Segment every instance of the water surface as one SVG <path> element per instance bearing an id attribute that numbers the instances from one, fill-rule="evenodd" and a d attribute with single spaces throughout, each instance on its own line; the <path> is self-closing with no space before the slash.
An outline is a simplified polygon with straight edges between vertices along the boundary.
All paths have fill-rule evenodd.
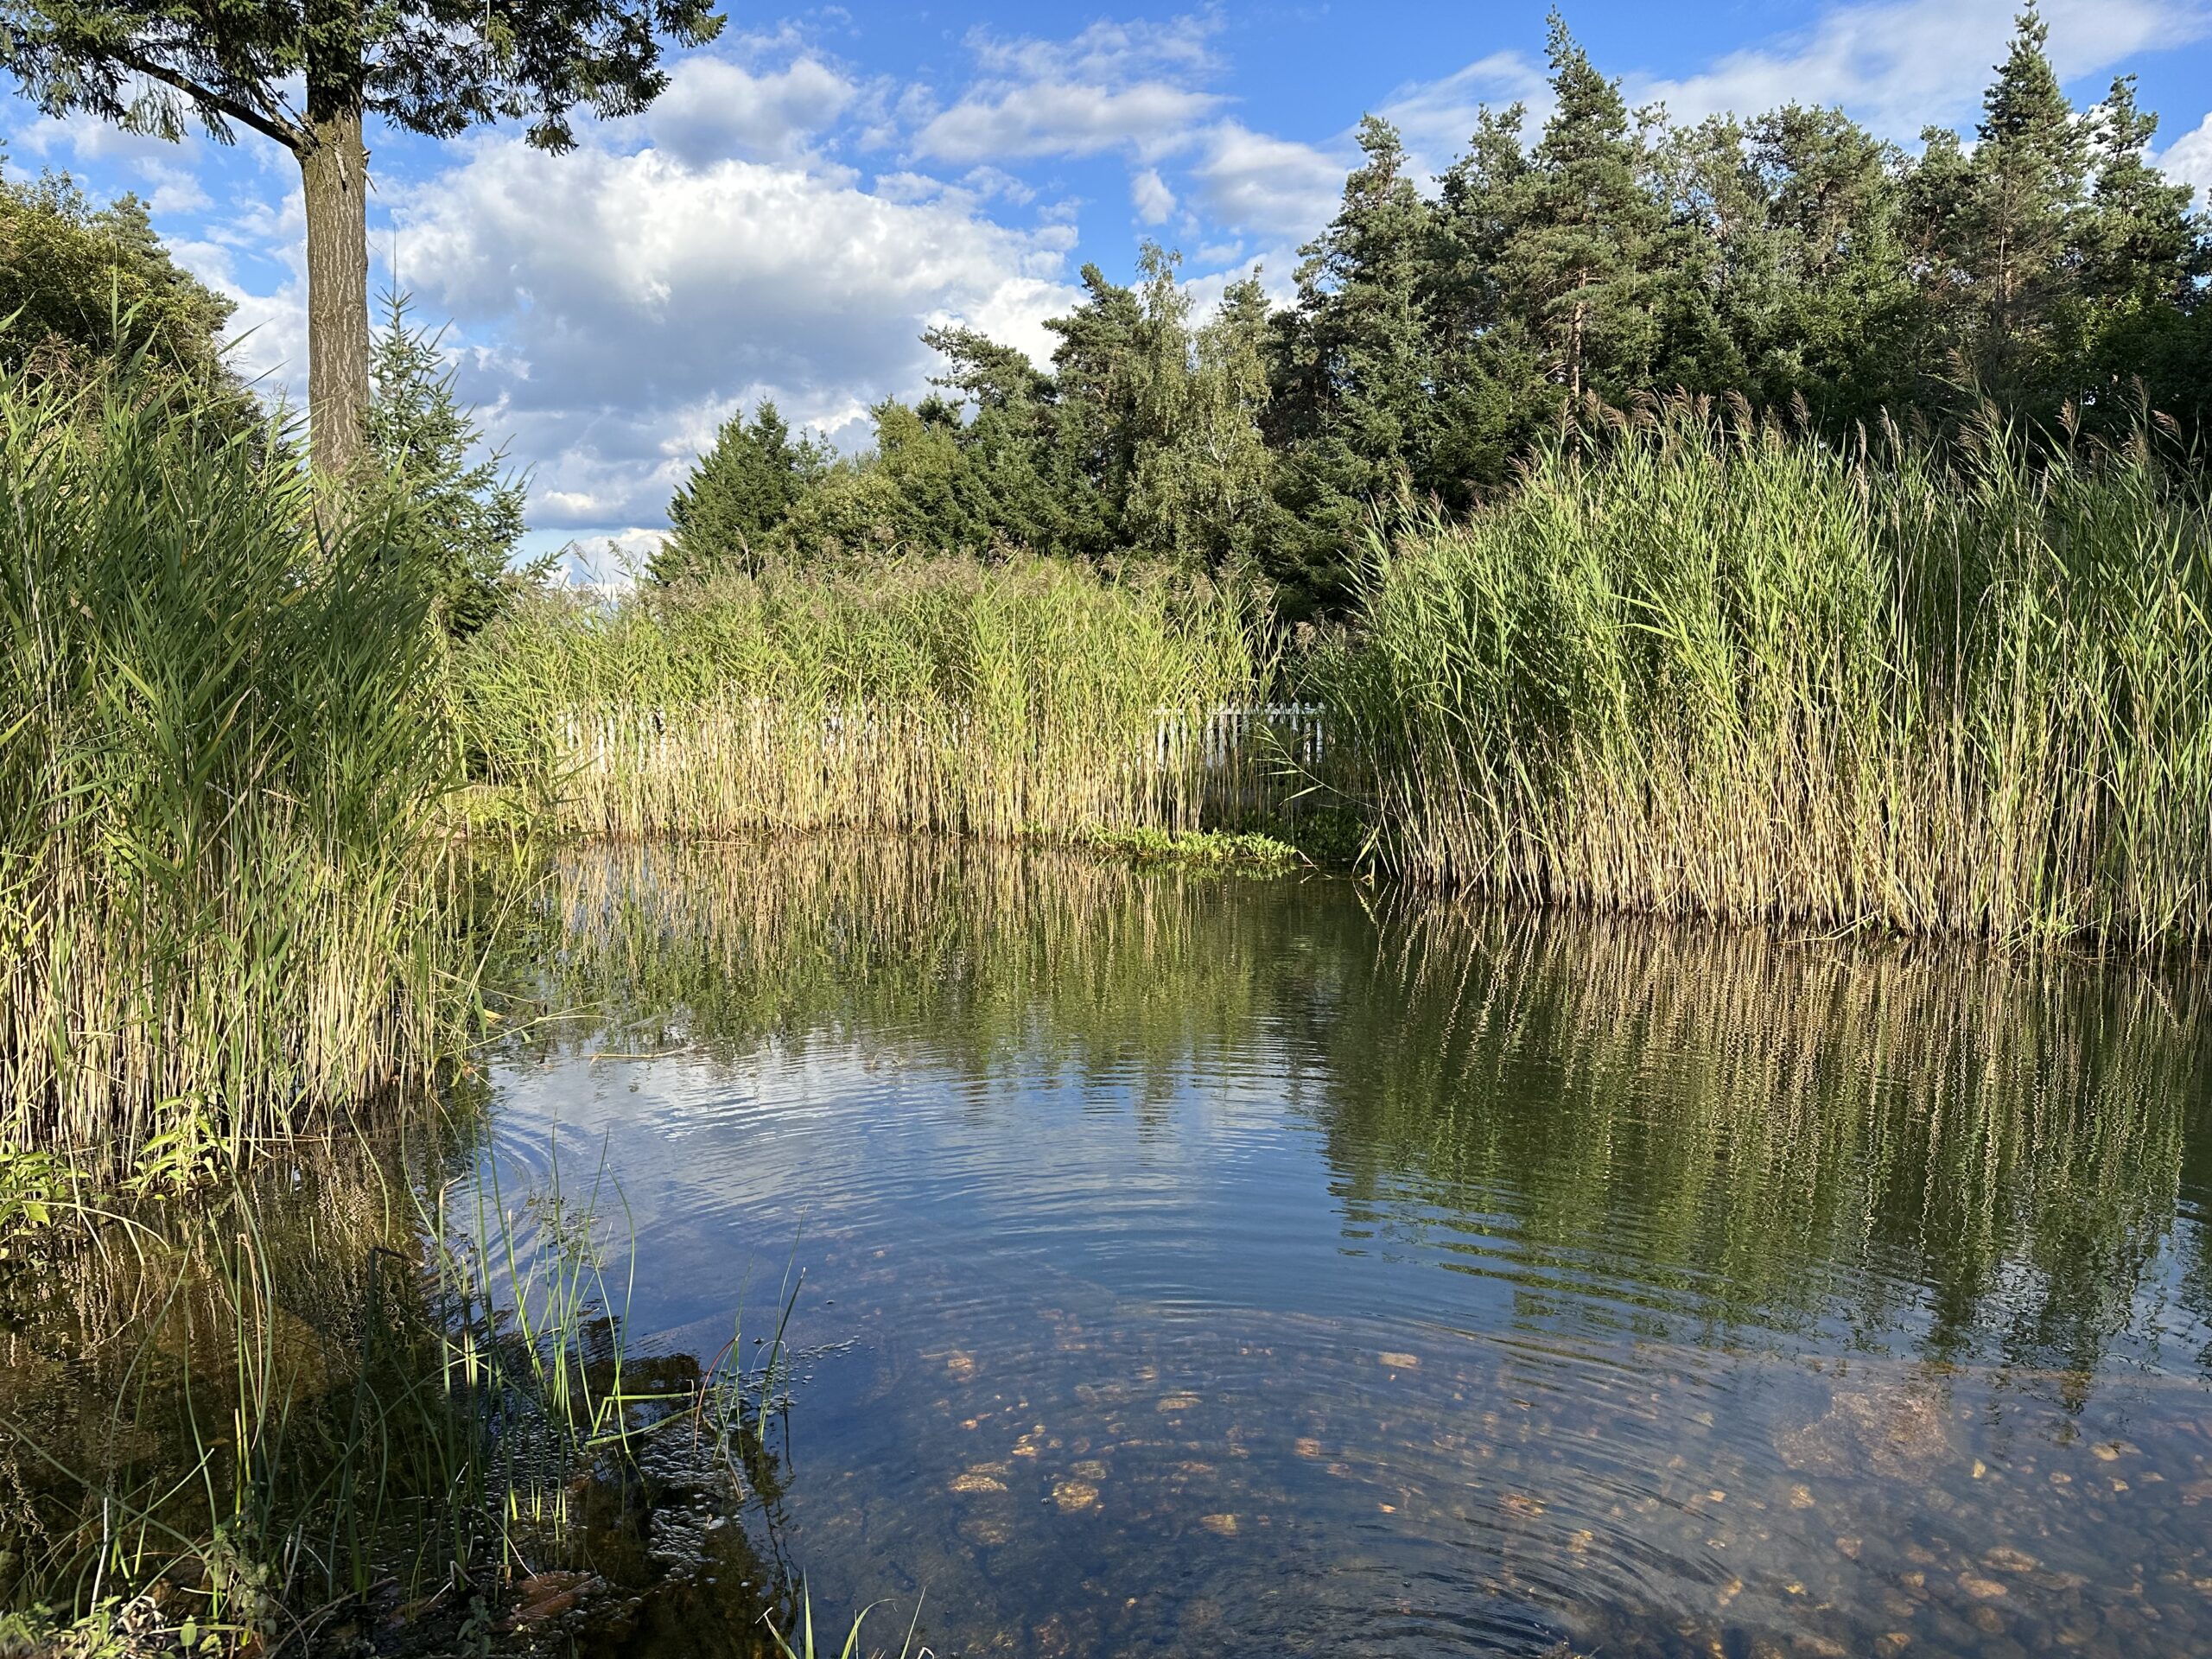
<path id="1" fill-rule="evenodd" d="M 807 1354 L 778 1482 L 731 1529 L 690 1538 L 699 1565 L 615 1645 L 658 1656 L 737 1649 L 764 1560 L 804 1573 L 821 1615 L 926 1591 L 920 1631 L 939 1654 L 1601 1652 L 2173 1655 L 2212 1644 L 2212 1141 L 2204 1031 L 2189 977 L 1847 943 L 1420 906 L 1328 877 L 1246 880 L 914 842 L 575 855 L 522 950 L 544 1006 L 586 1010 L 518 1041 L 494 1074 L 494 1128 L 509 1181 L 603 1168 L 617 1180 L 638 1240 L 626 1334 L 639 1351 L 712 1354 L 745 1297 L 754 1332 L 789 1261 L 805 1274 L 791 1336 Z"/>

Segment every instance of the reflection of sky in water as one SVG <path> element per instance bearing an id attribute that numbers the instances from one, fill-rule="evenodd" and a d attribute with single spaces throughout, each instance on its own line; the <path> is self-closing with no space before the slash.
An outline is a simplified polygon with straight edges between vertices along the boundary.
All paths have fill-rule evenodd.
<path id="1" fill-rule="evenodd" d="M 836 1606 L 928 1586 L 927 1631 L 941 1652 L 1540 1650 L 1563 1636 L 1605 1653 L 2177 1651 L 2212 1641 L 2212 1402 L 2196 1024 L 2121 981 L 1546 923 L 1376 918 L 1341 883 L 1233 883 L 1003 868 L 880 849 L 855 877 L 831 875 L 809 855 L 663 871 L 632 932 L 618 995 L 584 944 L 575 970 L 619 1016 L 502 1072 L 501 1141 L 529 1168 L 557 1125 L 572 1180 L 607 1155 L 638 1231 L 631 1332 L 642 1347 L 709 1351 L 725 1338 L 743 1285 L 756 1331 L 793 1247 L 808 1275 L 795 1339 L 826 1347 L 798 1402 L 780 1544 Z M 779 880 L 796 889 L 783 911 L 730 912 L 715 895 Z M 657 1652 L 709 1646 L 705 1605 L 661 1634 Z M 636 968 L 640 937 L 713 986 Z M 607 871 L 569 872 L 603 901 Z"/>

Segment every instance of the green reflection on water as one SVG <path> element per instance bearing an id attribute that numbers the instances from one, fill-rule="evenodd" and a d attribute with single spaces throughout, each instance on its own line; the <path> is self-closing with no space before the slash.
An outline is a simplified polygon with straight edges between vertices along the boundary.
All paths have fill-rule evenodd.
<path id="1" fill-rule="evenodd" d="M 598 1100 L 614 1176 L 664 1159 L 701 1211 L 664 1218 L 644 1281 L 728 1287 L 740 1244 L 780 1260 L 794 1206 L 816 1206 L 813 1341 L 857 1339 L 796 1404 L 806 1458 L 757 1470 L 744 1527 L 684 1534 L 690 1565 L 606 1640 L 657 1659 L 750 1646 L 760 1607 L 810 1572 L 828 1605 L 931 1586 L 924 1630 L 938 1652 L 1536 1650 L 1563 1634 L 1605 1653 L 1868 1649 L 1893 1633 L 1926 1651 L 2003 1656 L 2062 1643 L 2147 1655 L 2212 1635 L 2202 1500 L 2212 1496 L 2206 1020 L 2189 974 L 1404 903 L 1331 878 L 1266 880 L 917 840 L 569 852 L 500 938 L 497 986 L 513 1014 L 499 1109 L 519 1113 L 533 1079 Z M 0 1355 L 22 1395 L 105 1424 L 95 1351 L 131 1309 L 54 1283 L 18 1306 Z M 779 1115 L 774 1080 L 855 1060 L 903 1080 L 899 1123 L 858 1083 L 802 1122 Z M 594 1566 L 626 1583 L 659 1574 L 661 1522 L 632 1510 L 595 1535 Z M 329 1320 L 360 1299 L 344 1267 L 366 1243 L 341 1229 L 345 1249 L 288 1256 L 301 1304 Z M 1141 1246 L 1167 1241 L 1125 1281 L 1084 1251 Z M 728 1109 L 738 1073 L 767 1080 L 756 1112 Z M 721 1159 L 747 1174 L 758 1202 L 716 1185 Z M 134 1478 L 154 1479 L 164 1450 L 143 1441 Z M 1154 1177 L 1187 1159 L 1186 1187 Z"/>
<path id="2" fill-rule="evenodd" d="M 1582 1315 L 1681 1341 L 1839 1324 L 1866 1342 L 1908 1323 L 1921 1356 L 2094 1375 L 2175 1227 L 2182 1179 L 2211 1076 L 2199 984 L 2189 975 L 1865 943 L 1389 902 L 1337 880 L 1262 881 L 914 841 L 810 842 L 583 855 L 562 862 L 520 952 L 529 996 L 545 1011 L 587 1011 L 538 1038 L 537 1053 L 683 1052 L 734 1060 L 766 1044 L 858 1043 L 978 1077 L 1013 1065 L 1136 1081 L 1141 1109 L 1164 1109 L 1195 1058 L 1281 1068 L 1301 1112 L 1321 1129 L 1348 1226 L 1409 1236 L 1478 1265 L 1485 1237 L 1510 1232 L 1529 1281 L 1600 1281 Z M 2209 1310 L 2202 1230 L 2190 1228 L 2183 1306 Z"/>

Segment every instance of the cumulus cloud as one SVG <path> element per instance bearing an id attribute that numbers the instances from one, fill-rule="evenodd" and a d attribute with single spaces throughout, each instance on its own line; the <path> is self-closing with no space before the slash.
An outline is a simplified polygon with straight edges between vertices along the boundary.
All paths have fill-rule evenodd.
<path id="1" fill-rule="evenodd" d="M 1201 202 L 1217 223 L 1236 231 L 1273 235 L 1309 235 L 1333 216 L 1349 164 L 1346 154 L 1332 154 L 1307 144 L 1255 132 L 1233 119 L 1218 123 L 1205 135 L 1205 150 L 1192 168 Z"/>
<path id="2" fill-rule="evenodd" d="M 772 393 L 792 421 L 851 435 L 874 398 L 918 388 L 928 369 L 918 334 L 931 321 L 968 321 L 1043 358 L 1050 347 L 1041 319 L 1066 307 L 1064 226 L 1014 229 L 980 214 L 972 191 L 906 189 L 897 198 L 865 192 L 846 175 L 794 165 L 728 159 L 698 165 L 654 147 L 626 154 L 601 146 L 553 158 L 507 137 L 478 141 L 463 163 L 423 187 L 399 217 L 410 281 L 429 313 L 497 327 L 504 348 L 464 362 L 462 388 L 484 408 L 486 429 L 514 432 L 518 452 L 538 460 L 534 522 L 578 527 L 650 521 L 715 423 L 733 407 Z"/>
<path id="3" fill-rule="evenodd" d="M 687 162 L 703 162 L 729 157 L 759 160 L 790 159 L 804 154 L 816 137 L 834 125 L 857 101 L 861 90 L 855 81 L 812 56 L 803 56 L 779 70 L 757 74 L 725 57 L 701 53 L 681 60 L 663 95 L 649 110 L 644 127 L 656 147 Z"/>
<path id="4" fill-rule="evenodd" d="M 2212 114 L 2208 114 L 2195 130 L 2182 136 L 2159 156 L 2159 166 L 2171 177 L 2196 187 L 2201 201 L 2212 205 Z"/>
<path id="5" fill-rule="evenodd" d="M 1177 198 L 1156 168 L 1148 168 L 1133 175 L 1131 181 L 1131 200 L 1140 221 L 1147 225 L 1158 225 L 1167 219 L 1176 208 Z"/>

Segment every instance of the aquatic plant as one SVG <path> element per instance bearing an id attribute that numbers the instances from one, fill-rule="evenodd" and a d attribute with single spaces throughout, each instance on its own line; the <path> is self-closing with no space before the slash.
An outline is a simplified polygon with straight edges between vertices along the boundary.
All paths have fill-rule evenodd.
<path id="1" fill-rule="evenodd" d="M 1215 830 L 1170 830 L 1150 826 L 1100 827 L 1083 831 L 1074 838 L 1079 847 L 1142 862 L 1174 862 L 1195 867 L 1276 871 L 1294 866 L 1301 861 L 1297 848 L 1262 833 Z"/>
<path id="2" fill-rule="evenodd" d="M 766 1357 L 741 1365 L 741 1328 L 715 1365 L 631 1361 L 625 1339 L 626 1236 L 618 1190 L 602 1168 L 581 1192 L 564 1189 L 558 1171 L 525 1194 L 505 1195 L 488 1163 L 442 1176 L 450 1148 L 381 1158 L 348 1154 L 232 1184 L 198 1205 L 167 1207 L 129 1228 L 86 1229 L 6 1286 L 10 1327 L 0 1342 L 0 1373 L 14 1379 L 0 1421 L 0 1604 L 16 1609 L 21 1640 L 36 1648 L 69 1639 L 94 1652 L 118 1630 L 151 1650 L 250 1651 L 313 1638 L 319 1625 L 359 1611 L 372 1594 L 412 1619 L 489 1622 L 513 1585 L 586 1549 L 596 1506 L 620 1505 L 649 1442 L 678 1440 L 687 1458 L 742 1491 L 760 1479 L 762 1427 L 781 1402 L 791 1285 Z"/>
<path id="3" fill-rule="evenodd" d="M 573 832 L 632 836 L 842 826 L 948 830 L 1003 838 L 1033 830 L 1058 836 L 1099 824 L 1196 828 L 1215 777 L 1198 735 L 1205 713 L 1258 696 L 1266 672 L 1249 597 L 1205 582 L 1109 582 L 1068 563 L 943 560 L 894 563 L 867 575 L 775 572 L 631 594 L 609 607 L 550 595 L 484 632 L 460 658 L 456 700 L 473 766 L 482 782 L 525 797 L 541 819 Z"/>
<path id="4" fill-rule="evenodd" d="M 2190 944 L 2212 938 L 2212 522 L 2201 487 L 2159 463 L 2148 433 L 2122 448 L 2034 453 L 1995 423 L 1942 454 L 1892 431 L 1846 451 L 1698 400 L 1679 399 L 1552 443 L 1509 496 L 1460 521 L 1423 510 L 1375 547 L 1355 639 L 1320 671 L 1341 737 L 1368 757 L 1382 861 L 1412 880 L 1530 902 L 2016 940 Z"/>
<path id="5" fill-rule="evenodd" d="M 798 1621 L 788 1635 L 769 1621 L 765 1621 L 778 1651 L 786 1659 L 816 1659 L 823 1650 L 817 1648 L 810 1592 L 802 1585 Z M 861 1651 L 861 1643 L 866 1619 L 882 1602 L 866 1606 L 855 1617 L 838 1653 L 840 1659 L 855 1659 Z M 918 1627 L 924 1598 L 918 1597 L 900 1652 L 900 1659 L 926 1659 L 931 1650 L 925 1647 L 915 1649 L 914 1634 Z"/>
<path id="6" fill-rule="evenodd" d="M 309 1128 L 363 1099 L 422 1078 L 435 1051 L 440 982 L 432 961 L 435 807 L 449 774 L 426 594 L 372 507 L 323 531 L 289 429 L 242 428 L 227 402 L 126 364 L 76 385 L 0 376 L 0 1145 L 131 1150 L 152 1135 L 196 1121 L 228 1155 L 267 1133 Z"/>

